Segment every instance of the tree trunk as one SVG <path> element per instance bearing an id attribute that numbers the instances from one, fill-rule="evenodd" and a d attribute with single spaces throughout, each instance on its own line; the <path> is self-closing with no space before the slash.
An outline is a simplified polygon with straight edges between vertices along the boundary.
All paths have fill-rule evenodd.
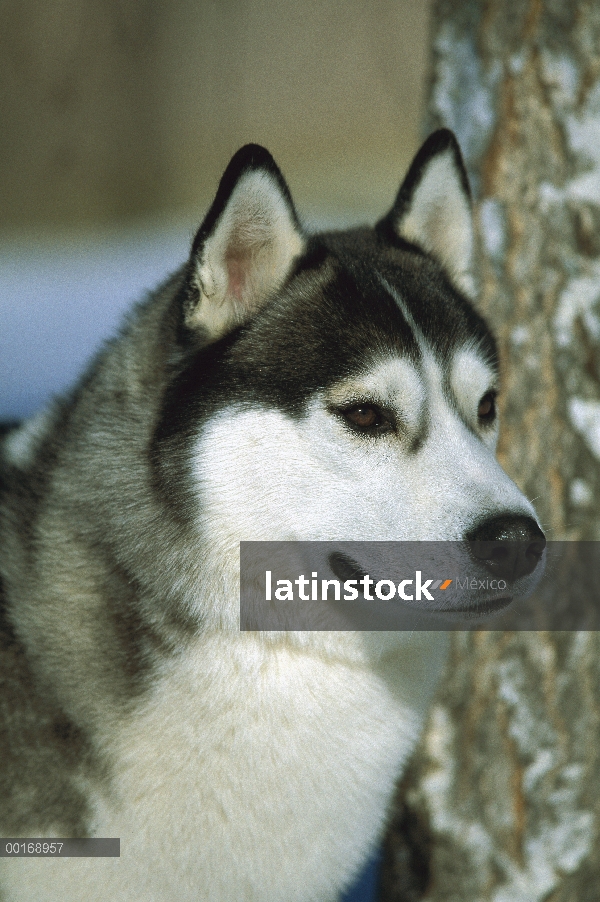
<path id="1" fill-rule="evenodd" d="M 480 249 L 481 308 L 500 340 L 503 382 L 500 460 L 509 474 L 534 502 L 549 539 L 600 539 L 600 511 L 594 499 L 600 494 L 600 159 L 600 6 L 596 0 L 434 0 L 432 15 L 432 63 L 426 131 L 444 125 L 454 129 L 463 150 L 472 185 Z M 382 899 L 457 902 L 595 902 L 600 895 L 600 642 L 598 633 L 456 633 L 448 674 L 414 763 L 399 792 L 385 851 Z"/>

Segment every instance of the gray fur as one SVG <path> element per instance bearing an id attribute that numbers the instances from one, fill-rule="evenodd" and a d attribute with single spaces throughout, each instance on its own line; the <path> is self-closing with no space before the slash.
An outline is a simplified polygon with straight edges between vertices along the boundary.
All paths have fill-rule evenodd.
<path id="1" fill-rule="evenodd" d="M 430 444 L 438 408 L 472 455 L 472 470 L 490 472 L 490 485 L 473 481 L 456 494 L 457 513 L 445 511 L 441 538 L 459 539 L 483 517 L 508 510 L 531 520 L 534 511 L 492 458 L 498 424 L 477 421 L 477 402 L 497 379 L 496 343 L 462 291 L 470 272 L 465 261 L 449 259 L 461 241 L 442 249 L 439 228 L 429 236 L 434 197 L 460 199 L 460 223 L 470 215 L 466 179 L 455 140 L 444 131 L 429 141 L 418 157 L 391 212 L 375 228 L 308 236 L 302 231 L 283 177 L 265 150 L 249 145 L 233 158 L 185 265 L 131 312 L 119 334 L 105 345 L 70 393 L 53 402 L 43 420 L 2 437 L 0 519 L 0 833 L 4 835 L 88 836 L 109 828 L 123 834 L 120 871 L 98 861 L 39 871 L 13 860 L 0 873 L 0 886 L 9 901 L 122 899 L 128 902 L 302 898 L 305 877 L 307 898 L 334 899 L 352 877 L 380 833 L 395 778 L 416 740 L 444 660 L 444 637 L 376 638 L 365 635 L 284 637 L 280 643 L 236 630 L 236 544 L 259 528 L 270 538 L 281 538 L 289 486 L 299 473 L 311 486 L 311 470 L 301 471 L 300 446 L 310 448 L 310 429 L 333 435 L 331 453 L 361 460 L 379 441 L 394 442 L 389 477 L 395 491 Z M 386 392 L 399 360 L 408 366 L 424 396 L 411 439 L 351 429 L 341 395 L 372 374 L 373 390 Z M 427 523 L 417 503 L 401 536 L 382 520 L 377 538 L 426 538 Z M 164 827 L 175 838 L 166 864 L 141 835 L 156 838 Z M 295 516 L 308 524 L 310 504 L 318 522 L 320 501 L 298 489 Z M 225 497 L 249 458 L 255 465 L 234 501 Z M 472 355 L 475 389 L 454 390 Z M 305 680 L 313 687 L 290 711 L 286 692 L 301 692 Z M 311 859 L 310 874 L 298 874 L 295 853 Z M 413 201 L 422 185 L 428 207 L 423 217 Z M 257 437 L 253 445 L 243 425 L 249 415 Z M 275 432 L 304 438 L 297 448 Z M 360 531 L 364 515 L 359 503 L 353 522 Z M 438 171 L 453 184 L 436 185 Z M 410 491 L 419 499 L 421 475 Z M 266 456 L 267 479 L 258 476 Z M 410 241 L 402 231 L 410 217 Z M 457 449 L 448 448 L 449 469 Z M 430 166 L 442 153 L 445 165 Z"/>

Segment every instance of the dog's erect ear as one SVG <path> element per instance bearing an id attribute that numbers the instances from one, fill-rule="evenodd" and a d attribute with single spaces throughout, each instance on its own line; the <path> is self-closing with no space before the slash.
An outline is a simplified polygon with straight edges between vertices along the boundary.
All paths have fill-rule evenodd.
<path id="1" fill-rule="evenodd" d="M 391 230 L 397 236 L 417 245 L 437 259 L 445 268 L 457 287 L 469 295 L 475 294 L 472 269 L 473 249 L 473 225 L 470 192 L 465 168 L 457 141 L 453 133 L 445 128 L 430 135 L 417 154 L 400 189 L 393 207 L 378 227 L 383 234 Z"/>
<path id="2" fill-rule="evenodd" d="M 235 154 L 222 177 L 215 199 L 194 241 L 188 272 L 186 297 L 184 303 L 184 323 L 187 328 L 200 331 L 211 341 L 218 339 L 236 326 L 244 323 L 283 282 L 289 273 L 294 260 L 303 251 L 304 241 L 289 190 L 271 155 L 259 145 L 246 145 Z"/>

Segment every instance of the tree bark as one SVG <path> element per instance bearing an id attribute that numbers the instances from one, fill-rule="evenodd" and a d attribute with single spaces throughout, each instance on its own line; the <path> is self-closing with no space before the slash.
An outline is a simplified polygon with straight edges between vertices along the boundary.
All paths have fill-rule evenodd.
<path id="1" fill-rule="evenodd" d="M 499 337 L 503 380 L 499 458 L 509 474 L 534 502 L 549 539 L 600 539 L 600 511 L 595 499 L 600 492 L 600 7 L 595 0 L 435 0 L 432 12 L 432 58 L 426 131 L 444 125 L 456 131 L 472 184 L 480 253 L 480 308 Z M 456 634 L 448 674 L 412 768 L 399 792 L 385 849 L 382 899 L 440 902 L 543 902 L 593 902 L 600 894 L 600 641 L 596 632 Z"/>

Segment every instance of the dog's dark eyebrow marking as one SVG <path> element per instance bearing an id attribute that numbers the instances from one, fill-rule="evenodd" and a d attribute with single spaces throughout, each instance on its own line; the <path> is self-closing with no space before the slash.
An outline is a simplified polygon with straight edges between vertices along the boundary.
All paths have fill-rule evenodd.
<path id="1" fill-rule="evenodd" d="M 406 453 L 412 456 L 416 454 L 421 448 L 429 436 L 431 427 L 431 419 L 429 412 L 428 400 L 426 396 L 417 420 L 412 428 L 405 427 L 405 432 L 400 428 L 400 433 Z M 399 424 L 402 425 L 402 420 Z"/>
<path id="2" fill-rule="evenodd" d="M 416 455 L 424 444 L 430 433 L 431 420 L 427 410 L 421 419 L 421 423 L 418 429 L 411 437 L 410 443 L 407 450 L 410 456 Z"/>

